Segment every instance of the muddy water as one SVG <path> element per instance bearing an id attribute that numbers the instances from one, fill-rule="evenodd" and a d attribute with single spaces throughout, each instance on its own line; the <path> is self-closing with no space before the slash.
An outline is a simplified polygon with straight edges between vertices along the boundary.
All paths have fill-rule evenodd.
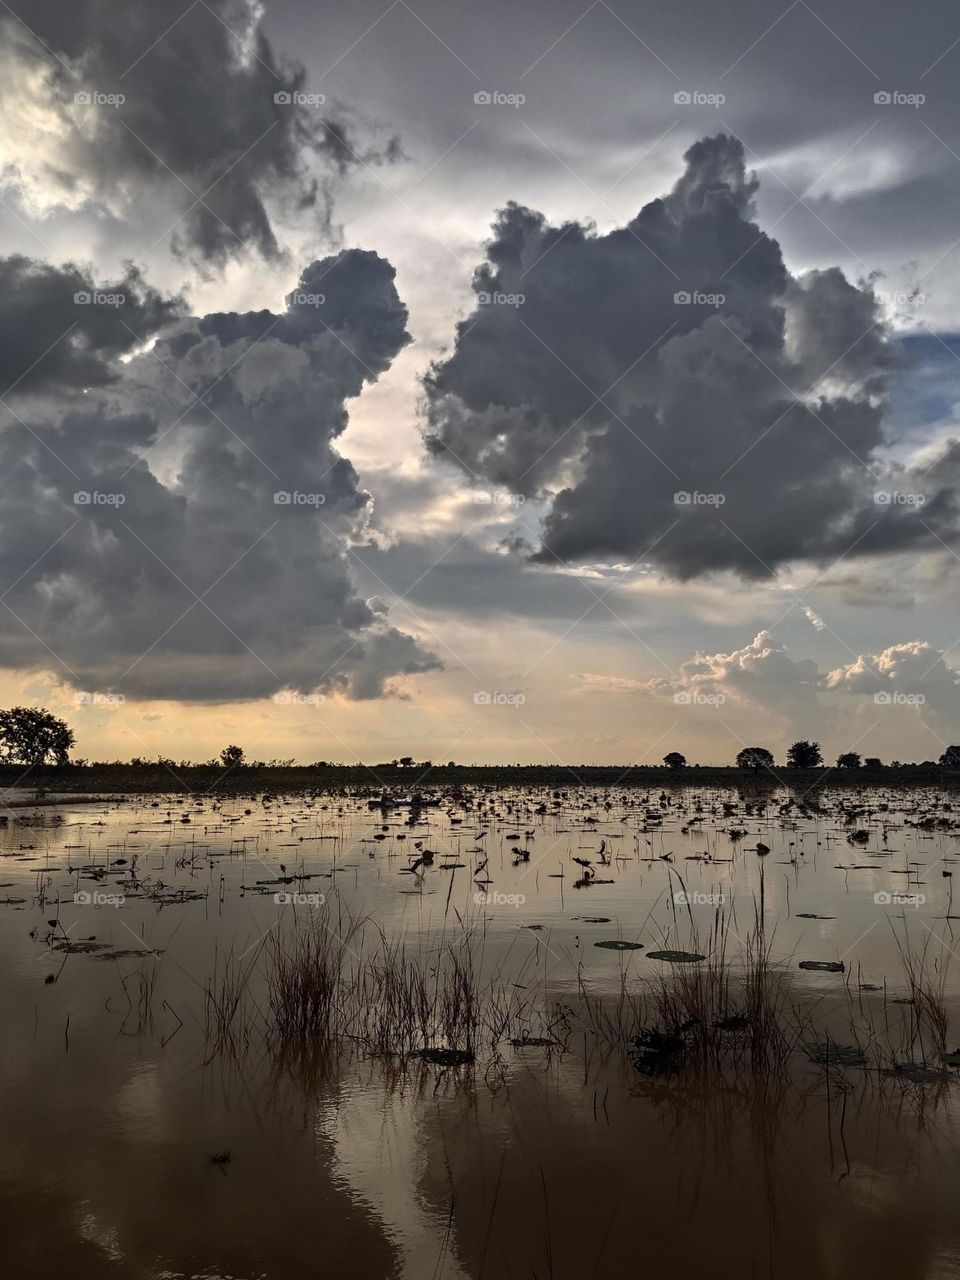
<path id="1" fill-rule="evenodd" d="M 235 1056 L 211 1055 L 204 992 L 228 955 L 257 959 L 263 937 L 298 926 L 316 907 L 364 913 L 426 949 L 470 923 L 482 927 L 485 962 L 525 982 L 536 972 L 556 995 L 643 981 L 656 965 L 644 950 L 686 946 L 714 915 L 717 895 L 745 935 L 760 895 L 773 948 L 805 991 L 823 995 L 825 1008 L 872 1000 L 885 1018 L 906 1017 L 899 940 L 931 948 L 960 1040 L 960 965 L 949 966 L 954 936 L 951 872 L 960 819 L 948 794 L 826 794 L 814 808 L 783 808 L 787 796 L 709 795 L 567 791 L 452 798 L 423 810 L 369 808 L 365 796 L 223 801 L 135 798 L 56 810 L 11 810 L 0 834 L 0 993 L 4 1044 L 0 1104 L 0 1216 L 9 1275 L 36 1275 L 64 1265 L 77 1277 L 612 1277 L 653 1267 L 684 1276 L 960 1277 L 958 1095 L 953 1077 L 924 1087 L 879 1088 L 873 1079 L 831 1078 L 799 1054 L 789 1082 L 708 1087 L 682 1076 L 649 1079 L 573 1040 L 566 1054 L 507 1047 L 498 1071 L 384 1062 L 347 1049 L 337 1060 L 278 1059 L 253 1042 Z M 798 970 L 806 959 L 844 963 L 843 974 Z M 644 951 L 615 952 L 592 944 L 619 939 L 643 943 Z M 409 874 L 417 842 L 434 853 L 432 864 Z M 248 998 L 264 1004 L 263 974 L 252 971 Z"/>

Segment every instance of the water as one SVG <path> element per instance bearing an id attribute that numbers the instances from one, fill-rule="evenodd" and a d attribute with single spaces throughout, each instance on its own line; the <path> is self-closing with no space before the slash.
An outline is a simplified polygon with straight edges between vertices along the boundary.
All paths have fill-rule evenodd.
<path id="1" fill-rule="evenodd" d="M 901 946 L 926 947 L 954 1020 L 960 995 L 951 872 L 960 820 L 949 793 L 825 791 L 785 810 L 786 793 L 605 792 L 577 789 L 471 793 L 420 809 L 369 807 L 367 796 L 198 799 L 137 797 L 52 809 L 12 809 L 0 834 L 0 979 L 4 1032 L 0 1206 L 11 1275 L 66 1266 L 81 1277 L 482 1276 L 614 1276 L 655 1264 L 682 1275 L 958 1277 L 960 1243 L 951 1190 L 960 1171 L 955 1074 L 930 1086 L 881 1088 L 876 1073 L 831 1080 L 798 1049 L 788 1080 L 717 1088 L 680 1076 L 641 1077 L 620 1054 L 570 1036 L 565 1053 L 505 1047 L 497 1066 L 450 1069 L 374 1057 L 357 1044 L 336 1055 L 276 1054 L 254 1035 L 233 1054 L 211 1052 L 206 991 L 229 957 L 250 968 L 245 998 L 265 1012 L 268 942 L 322 917 L 365 916 L 428 957 L 446 941 L 474 931 L 484 970 L 560 1001 L 632 988 L 668 968 L 645 952 L 704 939 L 718 909 L 730 923 L 729 948 L 748 935 L 762 888 L 768 942 L 804 998 L 820 997 L 828 1020 L 868 1005 L 874 1021 L 910 1026 Z M 843 973 L 799 971 L 799 960 L 842 962 Z M 408 873 L 417 842 L 434 853 L 432 865 Z M 644 948 L 617 952 L 593 944 L 621 939 Z"/>

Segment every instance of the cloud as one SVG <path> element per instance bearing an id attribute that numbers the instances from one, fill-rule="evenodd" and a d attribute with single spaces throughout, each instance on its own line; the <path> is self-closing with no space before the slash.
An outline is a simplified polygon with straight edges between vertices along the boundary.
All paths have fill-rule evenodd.
<path id="1" fill-rule="evenodd" d="M 220 265 L 249 247 L 270 258 L 279 253 L 271 210 L 284 205 L 327 221 L 330 177 L 358 163 L 358 146 L 340 112 L 305 93 L 305 69 L 278 56 L 260 26 L 262 7 L 253 0 L 210 0 L 184 9 L 174 23 L 168 6 L 142 0 L 13 0 L 0 19 L 4 52 L 0 56 L 0 128 L 6 179 L 30 213 L 43 215 L 56 208 L 93 209 L 142 227 L 160 220 L 157 236 L 197 261 Z"/>
<path id="2" fill-rule="evenodd" d="M 682 663 L 674 679 L 658 679 L 648 682 L 647 690 L 652 693 L 686 694 L 692 697 L 721 694 L 728 698 L 748 701 L 775 709 L 794 718 L 809 716 L 815 708 L 818 682 L 816 663 L 808 659 L 792 659 L 785 645 L 764 629 L 751 642 L 737 650 L 707 654 L 698 653 L 692 660 Z"/>
<path id="3" fill-rule="evenodd" d="M 349 545 L 366 536 L 371 500 L 334 444 L 347 423 L 346 402 L 379 376 L 409 339 L 391 265 L 370 251 L 350 250 L 307 266 L 281 312 L 217 313 L 167 322 L 152 344 L 123 361 L 116 360 L 120 340 L 111 326 L 92 332 L 88 355 L 100 384 L 77 394 L 78 369 L 70 359 L 48 369 L 41 395 L 17 388 L 11 403 L 16 416 L 0 433 L 0 665 L 52 669 L 77 687 L 143 697 L 212 701 L 263 696 L 284 688 L 332 690 L 367 699 L 389 692 L 393 678 L 432 669 L 439 663 L 357 594 L 346 563 Z M 30 290 L 7 299 L 7 318 L 15 332 L 17 305 L 31 321 L 38 310 Z M 152 319 L 167 320 L 167 304 L 156 301 Z"/>
<path id="4" fill-rule="evenodd" d="M 16 255 L 0 259 L 0 332 L 4 333 L 0 353 L 0 383 L 6 396 L 12 391 L 38 393 L 47 385 L 77 389 L 108 384 L 118 376 L 115 359 L 135 349 L 143 334 L 149 335 L 173 319 L 181 308 L 178 300 L 165 298 L 145 284 L 139 272 L 132 266 L 116 281 L 97 283 L 89 271 L 70 263 L 60 267 Z"/>
<path id="5" fill-rule="evenodd" d="M 946 715 L 955 721 L 960 711 L 960 672 L 946 664 L 942 652 L 926 641 L 913 640 L 890 646 L 878 653 L 859 655 L 855 661 L 830 671 L 823 679 L 823 688 L 833 692 L 857 695 L 876 695 L 908 705 L 929 706 L 929 712 L 936 716 Z"/>
<path id="6" fill-rule="evenodd" d="M 760 580 L 793 560 L 827 561 L 854 548 L 865 556 L 952 539 L 956 528 L 956 461 L 945 455 L 927 472 L 880 460 L 887 443 L 882 414 L 891 378 L 902 364 L 871 287 L 851 284 L 836 267 L 791 276 L 778 246 L 753 220 L 757 179 L 746 172 L 741 143 L 722 134 L 696 143 L 685 153 L 686 169 L 668 196 L 651 202 L 629 223 L 602 236 L 575 222 L 552 228 L 540 213 L 510 203 L 498 216 L 486 261 L 476 272 L 477 309 L 459 325 L 454 350 L 427 375 L 428 450 L 473 477 L 549 503 L 535 557 L 544 564 L 582 560 L 650 561 L 681 580 L 724 568 Z"/>

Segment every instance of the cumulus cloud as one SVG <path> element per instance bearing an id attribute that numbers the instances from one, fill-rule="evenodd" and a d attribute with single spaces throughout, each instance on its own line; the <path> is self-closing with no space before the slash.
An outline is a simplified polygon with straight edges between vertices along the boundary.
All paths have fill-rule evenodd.
<path id="1" fill-rule="evenodd" d="M 7 667 L 47 667 L 82 689 L 114 690 L 130 696 L 208 700 L 258 697 L 288 688 L 338 690 L 358 699 L 380 696 L 394 677 L 431 669 L 437 661 L 357 594 L 346 563 L 349 544 L 365 535 L 372 501 L 335 443 L 347 423 L 346 401 L 383 373 L 409 339 L 392 267 L 372 252 L 350 250 L 307 266 L 282 310 L 183 317 L 164 324 L 151 347 L 144 332 L 134 355 L 117 360 L 123 341 L 111 324 L 85 331 L 84 368 L 72 356 L 49 368 L 41 388 L 17 387 L 10 403 L 14 417 L 0 431 L 0 664 Z M 15 332 L 18 300 L 29 320 L 37 309 L 30 289 L 6 298 L 7 320 Z M 169 304 L 155 299 L 150 315 L 140 303 L 139 323 L 166 321 Z M 96 376 L 78 390 L 89 368 Z"/>
<path id="2" fill-rule="evenodd" d="M 827 690 L 844 694 L 871 695 L 883 705 L 888 702 L 929 707 L 931 714 L 956 717 L 960 711 L 960 672 L 946 664 L 942 652 L 926 641 L 914 640 L 890 646 L 878 653 L 859 655 L 856 660 L 829 672 L 824 678 L 823 687 Z"/>
<path id="3" fill-rule="evenodd" d="M 718 694 L 730 699 L 747 701 L 776 710 L 796 722 L 809 721 L 816 707 L 818 682 L 817 665 L 810 659 L 792 659 L 785 645 L 764 629 L 748 644 L 732 651 L 698 655 L 681 665 L 673 679 L 657 679 L 647 682 L 646 690 L 653 694 L 689 695 L 692 701 Z"/>
<path id="4" fill-rule="evenodd" d="M 250 247 L 269 257 L 279 252 L 269 203 L 283 203 L 327 220 L 328 179 L 356 162 L 358 148 L 344 120 L 328 105 L 306 99 L 304 68 L 281 59 L 260 27 L 262 8 L 255 0 L 210 0 L 172 15 L 168 6 L 143 0 L 13 0 L 0 16 L 0 136 L 5 162 L 3 177 L 29 212 L 44 214 L 57 207 L 79 210 L 87 207 L 148 227 L 158 216 L 177 249 L 201 261 L 219 264 Z"/>
<path id="5" fill-rule="evenodd" d="M 36 393 L 48 386 L 79 389 L 107 384 L 117 376 L 115 360 L 138 346 L 141 334 L 150 334 L 174 318 L 180 310 L 178 300 L 165 298 L 145 284 L 139 272 L 130 266 L 121 279 L 96 282 L 89 271 L 73 264 L 55 266 L 18 255 L 0 259 L 0 383 L 6 396 L 13 390 Z"/>
<path id="6" fill-rule="evenodd" d="M 793 559 L 826 561 L 856 547 L 858 554 L 877 554 L 954 537 L 957 512 L 956 460 L 947 455 L 925 473 L 882 461 L 884 399 L 900 360 L 871 287 L 851 284 L 835 267 L 794 277 L 785 265 L 778 245 L 754 221 L 755 177 L 746 172 L 741 143 L 724 135 L 699 141 L 687 151 L 685 172 L 668 195 L 645 206 L 632 222 L 603 236 L 575 222 L 552 228 L 541 214 L 511 203 L 499 214 L 486 261 L 475 273 L 478 308 L 458 327 L 455 348 L 427 376 L 428 449 L 471 475 L 548 503 L 537 559 L 549 565 L 559 560 L 648 560 L 681 579 L 728 568 L 747 578 L 765 578 Z"/>

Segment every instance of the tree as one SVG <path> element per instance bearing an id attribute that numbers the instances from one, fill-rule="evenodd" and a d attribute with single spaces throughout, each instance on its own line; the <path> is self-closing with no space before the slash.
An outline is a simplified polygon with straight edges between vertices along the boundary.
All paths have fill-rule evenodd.
<path id="1" fill-rule="evenodd" d="M 401 768 L 412 768 L 414 765 L 414 759 L 410 756 L 405 756 L 400 758 L 398 763 Z"/>
<path id="2" fill-rule="evenodd" d="M 803 768 L 819 767 L 824 764 L 819 743 L 803 740 L 799 740 L 792 744 L 787 753 L 787 763 L 788 767 Z"/>
<path id="3" fill-rule="evenodd" d="M 861 767 L 861 757 L 859 753 L 852 751 L 839 754 L 836 764 L 839 769 L 853 769 Z"/>
<path id="4" fill-rule="evenodd" d="M 761 747 L 746 747 L 737 754 L 736 761 L 737 768 L 749 768 L 755 770 L 764 768 L 768 769 L 774 766 L 774 757 L 770 751 Z"/>
<path id="5" fill-rule="evenodd" d="M 685 767 L 687 763 L 685 756 L 678 752 L 672 751 L 663 757 L 663 761 L 669 768 L 676 769 Z"/>
<path id="6" fill-rule="evenodd" d="M 69 751 L 75 744 L 74 733 L 65 722 L 44 708 L 16 707 L 0 711 L 0 757 L 10 762 L 27 765 L 43 765 L 51 755 L 57 765 L 69 764 Z"/>
<path id="7" fill-rule="evenodd" d="M 882 768 L 882 760 L 878 757 L 867 757 L 864 761 L 864 766 L 868 769 L 878 769 Z"/>
<path id="8" fill-rule="evenodd" d="M 220 763 L 225 768 L 235 768 L 243 765 L 245 761 L 245 754 L 242 747 L 235 745 L 229 745 L 220 752 Z"/>
<path id="9" fill-rule="evenodd" d="M 950 745 L 940 757 L 939 763 L 943 766 L 951 768 L 960 768 L 960 745 Z"/>

